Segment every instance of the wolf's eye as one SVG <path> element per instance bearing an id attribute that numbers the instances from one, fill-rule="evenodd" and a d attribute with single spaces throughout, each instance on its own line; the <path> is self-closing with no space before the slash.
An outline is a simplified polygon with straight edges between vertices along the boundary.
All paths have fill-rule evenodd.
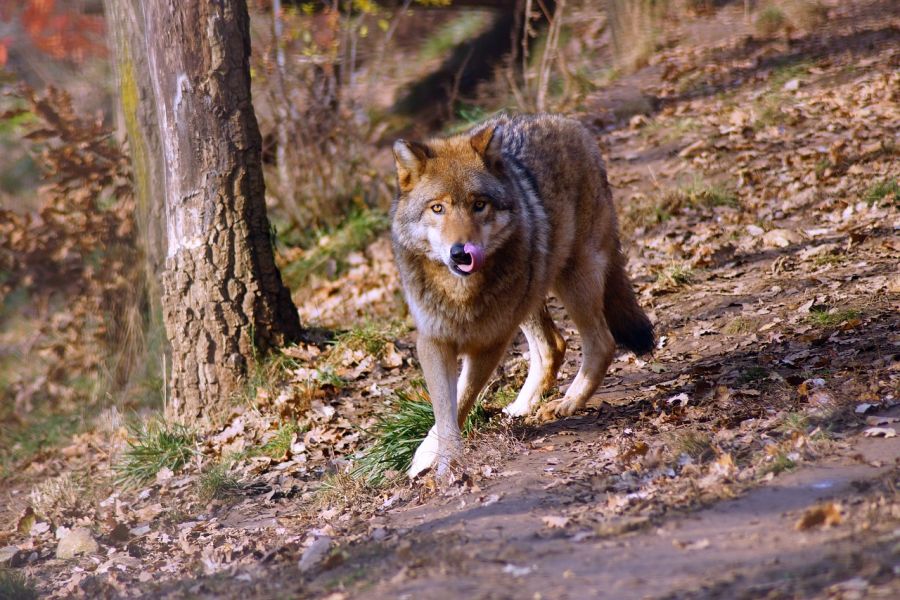
<path id="1" fill-rule="evenodd" d="M 441 204 L 434 204 L 430 207 L 433 213 L 439 214 L 443 213 L 444 209 L 443 205 Z"/>
<path id="2" fill-rule="evenodd" d="M 474 202 L 473 207 L 474 212 L 480 212 L 484 210 L 486 208 L 487 204 L 485 200 L 478 200 Z"/>

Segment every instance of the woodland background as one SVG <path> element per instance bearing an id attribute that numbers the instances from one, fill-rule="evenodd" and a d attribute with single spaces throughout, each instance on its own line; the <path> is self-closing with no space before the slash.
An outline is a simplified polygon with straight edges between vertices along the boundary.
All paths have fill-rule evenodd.
<path id="1" fill-rule="evenodd" d="M 0 597 L 289 595 L 315 597 L 457 597 L 465 592 L 504 598 L 510 582 L 543 597 L 889 596 L 898 592 L 898 422 L 900 258 L 900 8 L 892 0 L 749 2 L 701 0 L 292 2 L 250 0 L 252 94 L 261 132 L 267 206 L 278 266 L 311 338 L 253 360 L 243 388 L 202 424 L 166 419 L 168 347 L 134 208 L 132 165 L 101 1 L 0 0 L 0 400 Z M 403 304 L 386 234 L 393 187 L 392 140 L 455 132 L 499 111 L 565 111 L 592 127 L 608 162 L 632 275 L 661 335 L 659 349 L 649 362 L 620 354 L 590 413 L 557 423 L 512 423 L 497 414 L 514 396 L 526 369 L 520 340 L 498 372 L 469 426 L 471 474 L 448 491 L 398 476 L 432 419 L 413 351 L 415 334 Z M 570 355 L 559 385 L 571 379 L 579 344 L 567 325 Z M 637 563 L 643 554 L 661 567 L 653 578 Z"/>

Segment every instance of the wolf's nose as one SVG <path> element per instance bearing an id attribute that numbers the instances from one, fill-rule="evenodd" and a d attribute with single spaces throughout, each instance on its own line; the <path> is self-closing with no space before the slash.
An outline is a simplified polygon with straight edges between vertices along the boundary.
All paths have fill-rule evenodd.
<path id="1" fill-rule="evenodd" d="M 460 243 L 455 243 L 450 250 L 450 257 L 453 262 L 460 265 L 467 265 L 471 263 L 472 259 L 470 255 L 465 250 L 464 244 Z"/>

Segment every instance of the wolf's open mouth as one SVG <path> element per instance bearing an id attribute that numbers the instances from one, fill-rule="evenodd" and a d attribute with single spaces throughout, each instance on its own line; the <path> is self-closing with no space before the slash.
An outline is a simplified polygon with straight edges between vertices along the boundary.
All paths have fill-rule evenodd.
<path id="1" fill-rule="evenodd" d="M 461 270 L 456 264 L 452 263 L 448 263 L 450 270 L 455 274 L 464 277 L 470 276 L 473 273 Z"/>

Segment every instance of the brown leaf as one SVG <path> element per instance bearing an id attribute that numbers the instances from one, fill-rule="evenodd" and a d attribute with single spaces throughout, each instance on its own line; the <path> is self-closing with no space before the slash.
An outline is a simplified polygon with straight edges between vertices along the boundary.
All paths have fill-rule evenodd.
<path id="1" fill-rule="evenodd" d="M 541 519 L 545 526 L 552 529 L 557 528 L 564 528 L 568 524 L 570 519 L 564 516 L 545 516 Z"/>
<path id="2" fill-rule="evenodd" d="M 841 510 L 841 505 L 833 502 L 829 502 L 815 506 L 807 510 L 795 525 L 795 530 L 802 531 L 815 527 L 824 526 L 824 527 L 840 525 L 842 521 Z"/>
<path id="3" fill-rule="evenodd" d="M 863 432 L 864 437 L 877 437 L 892 438 L 897 436 L 896 430 L 891 427 L 870 427 Z"/>

